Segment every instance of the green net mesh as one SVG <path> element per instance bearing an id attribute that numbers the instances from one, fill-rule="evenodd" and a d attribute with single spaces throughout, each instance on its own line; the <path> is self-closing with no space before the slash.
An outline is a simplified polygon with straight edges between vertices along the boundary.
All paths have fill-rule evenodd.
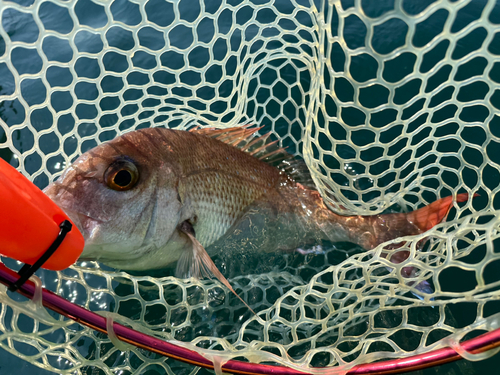
<path id="1" fill-rule="evenodd" d="M 0 2 L 0 155 L 43 188 L 81 153 L 126 131 L 153 126 L 184 128 L 193 125 L 220 127 L 257 124 L 306 161 L 319 191 L 332 209 L 342 214 L 373 214 L 388 210 L 412 210 L 443 196 L 464 192 L 481 194 L 452 210 L 447 221 L 424 235 L 430 239 L 422 251 L 415 246 L 425 236 L 404 239 L 410 258 L 396 266 L 381 256 L 384 245 L 370 252 L 339 245 L 319 254 L 288 254 L 270 260 L 277 267 L 231 278 L 231 285 L 260 316 L 252 316 L 241 302 L 217 282 L 126 274 L 87 261 L 60 273 L 41 271 L 44 287 L 94 311 L 111 312 L 113 319 L 159 337 L 191 345 L 218 363 L 233 358 L 264 363 L 277 363 L 311 371 L 324 365 L 342 371 L 357 364 L 429 351 L 498 327 L 500 307 L 498 190 L 500 185 L 500 61 L 500 7 L 496 1 L 346 1 L 279 0 L 229 1 L 22 0 Z M 0 295 L 0 348 L 51 372 L 84 374 L 194 373 L 200 370 L 135 348 L 125 352 L 114 346 L 108 337 L 45 311 L 2 288 Z M 420 280 L 428 280 L 435 290 L 422 300 L 411 293 Z M 420 271 L 411 279 L 402 279 L 400 269 L 411 265 Z M 18 267 L 17 263 L 4 258 L 6 265 Z"/>

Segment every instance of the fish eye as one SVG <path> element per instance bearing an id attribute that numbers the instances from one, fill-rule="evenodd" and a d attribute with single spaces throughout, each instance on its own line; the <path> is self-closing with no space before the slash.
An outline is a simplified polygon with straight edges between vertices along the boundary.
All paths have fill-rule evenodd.
<path id="1" fill-rule="evenodd" d="M 124 191 L 132 189 L 138 181 L 139 177 L 139 173 L 137 168 L 134 163 L 126 160 L 120 160 L 114 162 L 109 166 L 104 175 L 104 179 L 108 187 L 114 190 L 119 191 Z"/>

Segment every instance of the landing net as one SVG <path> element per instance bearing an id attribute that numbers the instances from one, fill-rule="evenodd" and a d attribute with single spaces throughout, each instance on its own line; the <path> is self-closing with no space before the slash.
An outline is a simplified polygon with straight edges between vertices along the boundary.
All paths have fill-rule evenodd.
<path id="1" fill-rule="evenodd" d="M 342 372 L 355 365 L 387 358 L 398 358 L 449 346 L 500 326 L 499 198 L 495 198 L 500 186 L 500 61 L 500 6 L 494 1 L 262 1 L 96 1 L 19 0 L 0 4 L 0 155 L 43 188 L 81 153 L 124 132 L 151 126 L 186 128 L 193 125 L 227 127 L 250 123 L 264 126 L 260 133 L 272 132 L 287 150 L 304 158 L 322 195 L 332 209 L 341 214 L 373 214 L 388 210 L 412 210 L 445 196 L 466 192 L 481 196 L 454 207 L 445 223 L 420 236 L 405 238 L 403 248 L 411 252 L 407 261 L 396 266 L 381 256 L 384 245 L 368 253 L 341 243 L 310 255 L 290 254 L 260 261 L 275 268 L 256 267 L 254 273 L 231 277 L 231 285 L 258 314 L 258 320 L 233 295 L 215 281 L 180 280 L 172 277 L 134 275 L 106 268 L 96 263 L 81 263 L 61 273 L 41 272 L 45 287 L 93 311 L 111 312 L 113 319 L 160 338 L 190 343 L 218 363 L 233 358 L 254 362 L 280 364 L 309 371 L 327 366 Z M 107 336 L 31 306 L 30 302 L 1 290 L 0 347 L 22 359 L 51 372 L 89 374 L 196 373 L 199 369 L 134 348 L 121 352 Z M 418 296 L 414 286 L 426 279 L 435 292 Z M 402 266 L 419 270 L 411 280 L 400 276 Z M 415 246 L 425 237 L 430 239 L 422 251 Z M 14 262 L 4 258 L 6 265 L 18 267 Z M 230 260 L 218 259 L 220 267 Z M 480 358 L 462 352 L 469 359 Z"/>

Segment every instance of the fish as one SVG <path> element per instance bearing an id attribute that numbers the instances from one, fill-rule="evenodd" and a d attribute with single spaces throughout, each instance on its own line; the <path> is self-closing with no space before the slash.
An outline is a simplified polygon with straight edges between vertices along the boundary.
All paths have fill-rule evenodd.
<path id="1" fill-rule="evenodd" d="M 444 220 L 454 201 L 461 202 L 468 199 L 468 193 L 442 198 L 416 211 L 365 216 L 358 215 L 346 216 L 337 214 L 328 207 L 317 190 L 304 162 L 290 155 L 267 135 L 257 137 L 258 127 L 243 126 L 228 129 L 198 128 L 188 131 L 157 127 L 131 131 L 86 152 L 64 171 L 59 178 L 44 189 L 45 194 L 63 209 L 84 236 L 85 246 L 80 259 L 98 261 L 116 269 L 139 271 L 153 270 L 177 264 L 176 276 L 201 278 L 213 275 L 234 292 L 211 258 L 218 253 L 228 251 L 262 253 L 298 249 L 322 240 L 352 242 L 368 250 L 395 238 L 423 233 Z"/>

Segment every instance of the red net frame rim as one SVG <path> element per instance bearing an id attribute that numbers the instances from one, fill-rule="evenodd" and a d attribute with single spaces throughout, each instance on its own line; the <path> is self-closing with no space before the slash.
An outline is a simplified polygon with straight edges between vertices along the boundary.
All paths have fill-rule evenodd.
<path id="1" fill-rule="evenodd" d="M 454 361 L 462 358 L 453 348 L 447 347 L 404 358 L 357 365 L 345 371 L 345 374 L 353 375 L 368 374 L 390 374 L 413 371 Z M 113 329 L 116 336 L 122 341 L 167 357 L 197 366 L 214 369 L 214 363 L 195 351 L 162 340 L 113 322 Z M 42 288 L 42 300 L 43 306 L 79 323 L 103 333 L 107 334 L 106 318 L 90 311 L 63 298 L 46 289 Z M 303 375 L 309 373 L 288 367 L 244 362 L 236 360 L 230 360 L 221 366 L 223 372 L 248 375 L 261 374 L 286 375 Z M 460 343 L 461 348 L 472 355 L 481 353 L 500 346 L 500 328 Z M 18 274 L 0 263 L 0 283 L 9 286 L 19 278 Z M 20 287 L 18 292 L 28 298 L 32 299 L 35 293 L 36 285 L 29 279 L 25 284 Z M 326 370 L 335 373 L 336 367 L 329 367 L 325 368 L 314 368 L 319 371 Z"/>

